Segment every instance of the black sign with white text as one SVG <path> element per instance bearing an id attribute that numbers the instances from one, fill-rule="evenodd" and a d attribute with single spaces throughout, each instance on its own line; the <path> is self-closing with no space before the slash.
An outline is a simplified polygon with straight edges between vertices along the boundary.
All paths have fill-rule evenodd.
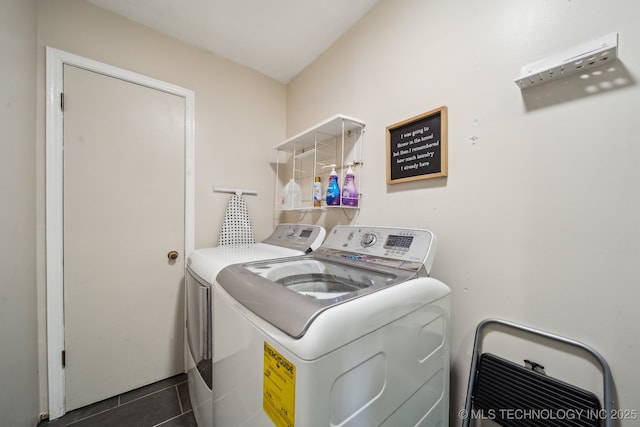
<path id="1" fill-rule="evenodd" d="M 387 180 L 389 184 L 446 175 L 446 107 L 441 108 L 387 128 L 388 163 L 387 168 Z M 445 127 L 443 139 L 443 123 Z"/>

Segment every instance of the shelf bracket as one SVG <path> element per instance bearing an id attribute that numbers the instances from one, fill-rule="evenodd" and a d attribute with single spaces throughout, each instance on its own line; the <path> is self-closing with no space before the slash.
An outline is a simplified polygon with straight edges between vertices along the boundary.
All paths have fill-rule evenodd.
<path id="1" fill-rule="evenodd" d="M 587 75 L 593 67 L 595 68 L 611 62 L 617 58 L 618 42 L 618 33 L 612 33 L 592 41 L 575 47 L 565 52 L 522 67 L 520 76 L 515 79 L 515 83 L 522 89 L 537 85 L 572 74 L 581 73 Z"/>
<path id="2" fill-rule="evenodd" d="M 349 221 L 353 220 L 359 211 L 356 209 L 351 209 L 341 208 L 341 209 Z M 351 211 L 352 211 L 352 215 L 350 216 L 348 212 Z"/>

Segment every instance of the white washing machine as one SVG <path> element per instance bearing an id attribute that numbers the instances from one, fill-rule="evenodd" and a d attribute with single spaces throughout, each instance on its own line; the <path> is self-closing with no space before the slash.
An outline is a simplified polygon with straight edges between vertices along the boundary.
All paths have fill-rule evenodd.
<path id="1" fill-rule="evenodd" d="M 435 252 L 435 238 L 430 231 L 381 227 L 337 226 L 328 235 L 321 247 L 313 253 L 289 258 L 230 265 L 218 274 L 214 288 L 214 336 L 220 332 L 227 334 L 227 339 L 219 342 L 218 353 L 214 347 L 213 368 L 214 382 L 213 401 L 214 427 L 259 426 L 295 427 L 336 426 L 448 426 L 450 351 L 450 288 L 428 275 Z"/>
<path id="2" fill-rule="evenodd" d="M 222 324 L 218 329 L 218 338 L 212 337 L 212 309 L 211 290 L 217 273 L 229 264 L 302 255 L 318 248 L 326 235 L 325 229 L 319 226 L 298 224 L 279 224 L 268 238 L 261 243 L 212 247 L 195 250 L 188 256 L 186 269 L 187 335 L 186 364 L 190 397 L 195 417 L 199 426 L 212 426 L 212 355 L 216 354 L 217 342 L 224 342 L 228 338 L 228 332 Z"/>

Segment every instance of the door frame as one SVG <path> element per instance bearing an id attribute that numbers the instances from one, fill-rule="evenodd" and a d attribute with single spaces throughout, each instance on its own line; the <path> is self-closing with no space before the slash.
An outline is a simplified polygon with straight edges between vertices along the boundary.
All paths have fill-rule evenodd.
<path id="1" fill-rule="evenodd" d="M 60 106 L 63 89 L 63 66 L 69 65 L 182 97 L 185 101 L 185 196 L 184 252 L 185 259 L 194 248 L 194 163 L 195 129 L 195 93 L 191 90 L 116 67 L 46 46 L 46 98 L 45 163 L 46 167 L 45 186 L 46 270 L 47 362 L 49 419 L 55 419 L 65 414 L 65 373 L 62 364 L 62 353 L 64 349 L 64 321 L 63 222 L 64 217 L 63 208 L 63 112 Z"/>

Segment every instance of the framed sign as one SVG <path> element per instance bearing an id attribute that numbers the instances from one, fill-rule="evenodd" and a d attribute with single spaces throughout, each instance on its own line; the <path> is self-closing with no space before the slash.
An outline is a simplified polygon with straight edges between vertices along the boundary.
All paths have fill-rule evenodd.
<path id="1" fill-rule="evenodd" d="M 443 106 L 387 127 L 386 131 L 387 151 L 387 184 L 391 184 L 431 178 L 447 176 L 447 107 Z"/>

